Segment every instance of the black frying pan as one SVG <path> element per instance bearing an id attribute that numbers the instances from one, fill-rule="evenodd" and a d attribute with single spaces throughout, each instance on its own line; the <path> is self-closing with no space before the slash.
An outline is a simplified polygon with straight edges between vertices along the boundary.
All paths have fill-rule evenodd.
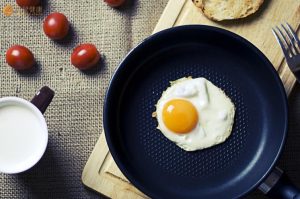
<path id="1" fill-rule="evenodd" d="M 182 26 L 160 32 L 148 38 L 129 53 L 119 66 L 112 79 L 106 96 L 104 110 L 104 126 L 107 142 L 111 153 L 119 168 L 130 181 L 139 189 L 152 198 L 184 198 L 189 199 L 210 198 L 239 198 L 257 187 L 268 175 L 272 170 L 281 152 L 287 132 L 288 116 L 286 95 L 281 81 L 272 65 L 264 55 L 249 42 L 237 35 L 222 29 L 206 26 Z M 155 105 L 163 92 L 169 86 L 169 82 L 185 76 L 205 77 L 223 90 L 232 100 L 236 107 L 236 115 L 232 135 L 224 143 L 204 150 L 193 152 L 186 152 L 167 139 L 156 129 L 158 121 L 150 116 L 155 110 Z"/>

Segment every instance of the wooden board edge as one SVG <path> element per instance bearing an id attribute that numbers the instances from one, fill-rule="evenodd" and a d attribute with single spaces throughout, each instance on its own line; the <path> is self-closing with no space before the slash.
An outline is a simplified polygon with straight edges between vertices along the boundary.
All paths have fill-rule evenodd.
<path id="1" fill-rule="evenodd" d="M 87 162 L 84 167 L 81 178 L 83 184 L 89 187 L 91 186 L 93 182 L 91 177 L 94 177 L 99 171 L 108 154 L 109 154 L 109 150 L 107 145 L 106 143 L 104 131 L 103 130 L 90 156 L 89 157 Z M 96 162 L 97 164 L 94 163 Z"/>
<path id="2" fill-rule="evenodd" d="M 118 176 L 113 175 L 113 174 L 108 172 L 108 168 L 111 164 L 115 164 L 115 163 L 109 151 L 104 132 L 102 132 L 83 170 L 81 178 L 83 185 L 89 189 L 93 190 L 100 194 L 110 198 L 121 199 L 128 196 L 129 198 L 136 199 L 144 199 L 148 197 L 141 192 L 135 187 L 132 184 Z"/>
<path id="3" fill-rule="evenodd" d="M 153 34 L 162 30 L 173 27 L 181 11 L 185 4 L 188 0 L 170 0 L 167 5 L 162 14 L 157 24 L 156 25 L 152 34 Z M 171 14 L 170 11 L 170 10 L 172 10 Z"/>

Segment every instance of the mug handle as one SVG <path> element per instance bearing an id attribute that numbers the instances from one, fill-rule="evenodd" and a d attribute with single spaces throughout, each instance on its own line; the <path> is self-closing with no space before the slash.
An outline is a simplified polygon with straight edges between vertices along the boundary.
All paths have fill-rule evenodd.
<path id="1" fill-rule="evenodd" d="M 31 101 L 31 103 L 37 107 L 40 111 L 43 115 L 44 113 L 51 102 L 54 96 L 55 92 L 47 86 L 44 86 L 37 92 Z"/>

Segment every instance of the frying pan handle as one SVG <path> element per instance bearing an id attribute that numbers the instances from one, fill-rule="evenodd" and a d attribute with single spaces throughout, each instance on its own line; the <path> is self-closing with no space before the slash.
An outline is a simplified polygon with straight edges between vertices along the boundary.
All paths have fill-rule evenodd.
<path id="1" fill-rule="evenodd" d="M 287 176 L 280 168 L 276 167 L 272 172 L 259 187 L 260 190 L 265 194 L 271 198 L 280 199 L 300 199 L 300 189 L 299 189 L 289 180 Z"/>

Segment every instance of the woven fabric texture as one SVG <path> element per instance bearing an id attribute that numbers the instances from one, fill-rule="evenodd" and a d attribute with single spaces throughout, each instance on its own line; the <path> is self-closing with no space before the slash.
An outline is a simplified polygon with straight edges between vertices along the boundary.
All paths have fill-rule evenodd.
<path id="1" fill-rule="evenodd" d="M 63 1 L 57 0 L 44 0 L 41 13 L 37 10 L 30 14 L 17 6 L 14 0 L 1 0 L 0 5 L 1 10 L 0 18 L 0 96 L 16 96 L 30 100 L 38 89 L 44 85 L 51 87 L 56 93 L 52 103 L 45 114 L 49 130 L 49 143 L 46 153 L 38 165 L 28 172 L 14 176 L 0 174 L 0 198 L 89 198 L 97 195 L 85 189 L 80 181 L 83 168 L 102 130 L 102 109 L 105 92 L 112 74 L 120 61 L 133 46 L 151 33 L 167 1 L 132 1 L 120 9 L 112 9 L 101 0 L 67 0 Z M 79 43 L 94 43 L 103 54 L 103 60 L 101 64 L 96 70 L 89 73 L 80 72 L 70 64 L 70 56 L 73 48 Z M 6 49 L 15 44 L 27 46 L 34 54 L 39 67 L 31 74 L 22 74 L 11 69 L 5 62 Z M 61 42 L 56 42 L 49 39 L 44 35 L 42 28 L 43 19 L 50 13 L 55 11 L 64 13 L 68 18 L 71 24 L 71 34 Z M 13 11 L 11 16 L 4 15 L 3 8 L 11 4 Z"/>
<path id="2" fill-rule="evenodd" d="M 40 162 L 32 169 L 22 174 L 16 175 L 10 175 L 0 174 L 0 198 L 97 198 L 102 197 L 85 188 L 81 182 L 81 176 L 83 168 L 102 130 L 102 111 L 104 96 L 109 81 L 118 64 L 130 49 L 151 34 L 168 0 L 161 0 L 143 1 L 133 0 L 119 10 L 108 7 L 102 0 L 44 0 L 41 8 L 30 13 L 18 7 L 14 0 L 1 0 L 0 5 L 0 96 L 16 96 L 30 100 L 36 91 L 45 84 L 51 87 L 56 93 L 55 97 L 45 114 L 49 130 L 49 141 L 46 153 Z M 300 88 L 296 88 L 290 100 L 291 112 L 290 132 L 285 149 L 279 164 L 285 169 L 292 179 L 300 185 L 300 125 L 297 121 L 297 117 L 300 118 Z M 80 43 L 92 43 L 96 45 L 103 55 L 102 63 L 92 72 L 84 73 L 74 68 L 70 63 L 70 56 L 73 48 Z M 32 73 L 20 73 L 10 68 L 5 62 L 5 52 L 13 44 L 18 44 L 26 46 L 34 53 L 38 66 Z M 45 16 L 54 11 L 61 12 L 67 16 L 71 24 L 71 30 L 69 36 L 61 42 L 52 41 L 45 36 L 42 30 L 42 23 Z M 247 198 L 266 198 L 258 192 L 254 192 Z M 6 5 L 11 6 L 12 13 L 2 10 Z"/>

